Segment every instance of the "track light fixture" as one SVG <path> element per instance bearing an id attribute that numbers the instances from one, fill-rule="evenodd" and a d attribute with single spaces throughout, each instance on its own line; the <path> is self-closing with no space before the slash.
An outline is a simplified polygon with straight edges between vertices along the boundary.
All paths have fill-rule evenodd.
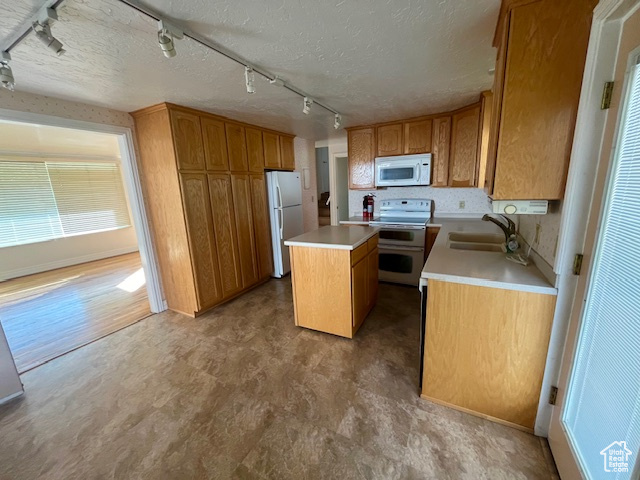
<path id="1" fill-rule="evenodd" d="M 248 94 L 255 94 L 254 79 L 255 79 L 254 72 L 252 68 L 248 66 L 245 66 L 245 76 L 246 90 Z"/>
<path id="2" fill-rule="evenodd" d="M 58 56 L 62 56 L 66 51 L 63 47 L 62 43 L 52 35 L 51 31 L 51 27 L 48 22 L 42 24 L 37 22 L 33 24 L 33 29 L 35 33 L 37 38 L 48 48 L 54 52 Z"/>
<path id="3" fill-rule="evenodd" d="M 54 37 L 51 31 L 51 22 L 58 20 L 57 11 L 51 8 L 42 8 L 37 15 L 37 20 L 32 23 L 32 28 L 35 33 L 37 38 L 48 48 L 54 52 L 58 56 L 62 55 L 67 51 L 63 48 L 63 44 L 58 39 Z"/>
<path id="4" fill-rule="evenodd" d="M 9 64 L 11 57 L 9 53 L 5 51 L 2 51 L 0 57 L 0 84 L 5 88 L 13 92 L 15 86 L 15 82 L 11 68 Z"/>
<path id="5" fill-rule="evenodd" d="M 278 86 L 283 87 L 285 83 L 280 77 L 276 76 L 273 79 L 269 80 L 269 82 L 270 84 Z"/>
<path id="6" fill-rule="evenodd" d="M 342 124 L 342 119 L 340 114 L 336 113 L 334 117 L 334 129 L 336 129 L 336 130 L 340 128 Z"/>
<path id="7" fill-rule="evenodd" d="M 162 20 L 158 20 L 158 43 L 165 57 L 170 58 L 175 57 L 176 53 L 174 45 L 174 39 L 183 39 L 183 32 L 175 27 Z"/>
<path id="8" fill-rule="evenodd" d="M 314 102 L 311 98 L 305 96 L 303 100 L 303 112 L 306 116 L 307 115 L 310 113 L 311 107 Z"/>

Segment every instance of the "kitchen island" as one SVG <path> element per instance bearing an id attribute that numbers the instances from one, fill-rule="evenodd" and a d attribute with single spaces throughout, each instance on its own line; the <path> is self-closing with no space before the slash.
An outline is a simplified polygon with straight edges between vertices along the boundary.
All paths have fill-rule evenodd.
<path id="1" fill-rule="evenodd" d="M 377 302 L 378 282 L 378 228 L 366 226 L 327 226 L 290 239 L 283 243 L 290 248 L 291 266 L 295 321 L 298 326 L 349 338 L 353 337 Z"/>

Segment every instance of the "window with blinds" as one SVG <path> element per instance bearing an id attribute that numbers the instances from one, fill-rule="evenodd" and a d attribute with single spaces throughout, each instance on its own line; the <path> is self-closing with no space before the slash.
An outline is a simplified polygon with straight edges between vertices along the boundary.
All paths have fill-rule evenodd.
<path id="1" fill-rule="evenodd" d="M 640 454 L 640 257 L 638 253 L 640 249 L 640 66 L 636 65 L 630 76 L 630 88 L 623 117 L 622 130 L 612 170 L 594 256 L 593 271 L 590 279 L 566 405 L 562 419 L 569 438 L 587 478 L 629 479 Z"/>
<path id="2" fill-rule="evenodd" d="M 117 162 L 69 162 L 9 161 L 0 159 L 0 248 L 44 241 L 76 235 L 100 232 L 130 226 L 130 218 L 119 166 Z"/>

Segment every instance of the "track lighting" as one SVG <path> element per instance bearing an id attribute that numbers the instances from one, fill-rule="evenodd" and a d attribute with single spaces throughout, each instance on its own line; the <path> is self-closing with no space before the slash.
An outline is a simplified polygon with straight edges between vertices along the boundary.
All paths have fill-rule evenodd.
<path id="1" fill-rule="evenodd" d="M 303 105 L 303 112 L 306 116 L 307 115 L 310 113 L 311 107 L 314 102 L 313 100 L 308 97 L 305 96 L 303 100 L 304 104 Z"/>
<path id="2" fill-rule="evenodd" d="M 3 51 L 0 56 L 0 84 L 5 88 L 13 92 L 15 86 L 15 82 L 9 62 L 11 59 L 10 53 Z"/>
<path id="3" fill-rule="evenodd" d="M 48 21 L 43 23 L 37 22 L 33 23 L 33 29 L 35 33 L 37 38 L 48 48 L 54 52 L 58 56 L 63 55 L 66 51 L 63 47 L 62 43 L 52 35 L 51 31 L 51 27 Z"/>
<path id="4" fill-rule="evenodd" d="M 162 20 L 158 20 L 158 43 L 165 57 L 170 58 L 175 57 L 176 53 L 174 45 L 174 39 L 183 39 L 183 32 Z"/>
<path id="5" fill-rule="evenodd" d="M 340 128 L 342 124 L 342 119 L 340 114 L 336 113 L 334 117 L 334 129 L 336 129 L 336 130 Z"/>
<path id="6" fill-rule="evenodd" d="M 276 76 L 271 80 L 269 80 L 269 82 L 270 84 L 282 87 L 284 86 L 284 82 L 280 77 Z"/>
<path id="7" fill-rule="evenodd" d="M 247 66 L 245 66 L 245 74 L 246 90 L 248 94 L 252 94 L 255 93 L 254 80 L 254 72 L 252 68 Z"/>

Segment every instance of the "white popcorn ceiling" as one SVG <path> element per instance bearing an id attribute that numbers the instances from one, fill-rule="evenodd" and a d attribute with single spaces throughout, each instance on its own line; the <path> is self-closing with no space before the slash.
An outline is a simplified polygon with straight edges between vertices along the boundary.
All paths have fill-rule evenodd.
<path id="1" fill-rule="evenodd" d="M 196 0 L 158 0 L 147 3 L 154 9 L 239 54 L 287 80 L 342 113 L 345 126 L 393 120 L 456 108 L 475 101 L 481 91 L 491 87 L 492 78 L 487 72 L 494 64 L 495 50 L 490 46 L 501 0 Z M 130 112 L 166 100 L 313 139 L 324 139 L 333 135 L 333 115 L 317 106 L 308 117 L 302 114 L 302 99 L 295 94 L 272 85 L 256 74 L 256 94 L 246 94 L 243 67 L 191 40 L 176 40 L 177 57 L 165 59 L 157 45 L 156 22 L 116 0 L 66 0 L 58 10 L 59 20 L 53 26 L 53 34 L 64 43 L 67 53 L 59 59 L 31 36 L 11 52 L 16 89 Z M 40 7 L 42 0 L 0 0 L 0 39 L 6 40 Z"/>

